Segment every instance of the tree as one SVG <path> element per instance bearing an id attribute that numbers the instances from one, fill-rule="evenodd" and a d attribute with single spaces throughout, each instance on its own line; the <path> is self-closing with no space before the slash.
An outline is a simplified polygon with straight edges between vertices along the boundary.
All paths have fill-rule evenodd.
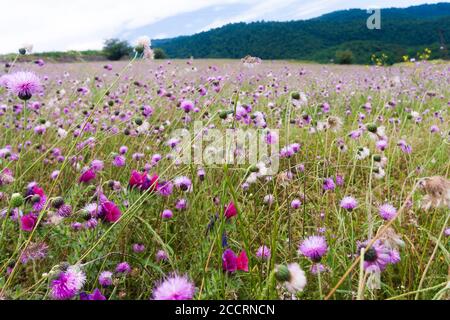
<path id="1" fill-rule="evenodd" d="M 164 50 L 160 48 L 156 48 L 153 50 L 154 54 L 154 59 L 167 59 L 168 57 Z"/>
<path id="2" fill-rule="evenodd" d="M 351 64 L 353 61 L 353 55 L 352 51 L 348 50 L 343 50 L 345 51 L 337 51 L 336 53 L 336 57 L 337 63 L 342 64 Z"/>
<path id="3" fill-rule="evenodd" d="M 113 38 L 115 39 L 109 39 L 105 41 L 103 49 L 103 52 L 108 59 L 111 60 L 119 60 L 123 57 L 129 55 L 132 50 L 132 49 L 128 42 L 117 39 Z"/>

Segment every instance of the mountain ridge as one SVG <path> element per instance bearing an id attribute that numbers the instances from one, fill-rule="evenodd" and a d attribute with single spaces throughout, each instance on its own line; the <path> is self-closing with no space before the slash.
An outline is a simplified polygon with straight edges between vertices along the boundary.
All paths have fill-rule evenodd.
<path id="1" fill-rule="evenodd" d="M 248 54 L 265 59 L 294 59 L 327 62 L 336 58 L 336 52 L 349 50 L 353 53 L 353 63 L 370 63 L 372 54 L 384 53 L 388 56 L 387 63 L 400 62 L 406 54 L 412 58 L 427 47 L 432 50 L 431 58 L 439 58 L 448 59 L 447 43 L 450 39 L 450 3 L 415 5 L 407 8 L 391 8 L 381 9 L 381 30 L 368 30 L 366 22 L 370 15 L 367 10 L 359 9 L 340 10 L 307 20 L 243 22 L 229 24 L 188 36 L 153 40 L 153 46 L 163 48 L 170 58 L 187 58 L 191 56 L 198 58 L 240 58 Z"/>

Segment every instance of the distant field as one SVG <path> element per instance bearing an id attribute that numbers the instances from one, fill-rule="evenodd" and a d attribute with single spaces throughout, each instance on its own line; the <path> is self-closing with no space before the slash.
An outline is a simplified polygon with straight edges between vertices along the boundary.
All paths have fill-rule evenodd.
<path id="1" fill-rule="evenodd" d="M 450 64 L 442 62 L 405 63 L 391 67 L 326 65 L 280 61 L 266 61 L 248 66 L 237 60 L 181 60 L 137 61 L 66 63 L 18 63 L 8 70 L 1 67 L 0 115 L 0 298 L 9 299 L 170 299 L 448 299 L 450 190 L 449 174 L 450 168 Z M 38 78 L 15 74 L 22 69 L 34 73 Z M 252 162 L 252 146 L 258 145 L 258 152 Z M 237 133 L 232 142 L 225 135 Z M 261 150 L 276 150 L 261 156 Z"/>

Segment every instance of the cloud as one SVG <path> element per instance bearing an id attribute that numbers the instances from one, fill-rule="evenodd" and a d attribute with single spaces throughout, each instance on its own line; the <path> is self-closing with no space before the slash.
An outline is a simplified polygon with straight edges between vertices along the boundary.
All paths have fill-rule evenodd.
<path id="1" fill-rule="evenodd" d="M 358 0 L 339 1 L 335 0 L 166 0 L 162 1 L 138 0 L 115 1 L 107 0 L 82 0 L 72 1 L 50 0 L 22 0 L 18 1 L 9 1 L 7 6 L 3 6 L 2 15 L 0 22 L 0 53 L 15 52 L 22 43 L 33 43 L 36 51 L 94 49 L 99 49 L 105 39 L 117 36 L 135 35 L 136 30 L 144 30 L 151 26 L 154 33 L 160 36 L 168 34 L 164 20 L 173 19 L 184 14 L 192 14 L 195 18 L 195 13 L 200 10 L 208 10 L 210 19 L 206 20 L 203 27 L 201 20 L 197 28 L 201 31 L 220 26 L 231 22 L 264 20 L 275 20 L 306 19 L 339 9 L 376 6 L 384 7 L 413 5 L 423 3 L 436 3 L 441 1 L 399 0 L 378 0 L 363 4 Z M 174 29 L 180 36 L 186 32 L 186 23 Z"/>
<path id="2" fill-rule="evenodd" d="M 193 12 L 209 6 L 238 3 L 240 0 L 167 0 L 163 1 L 133 0 L 121 1 L 99 0 L 82 0 L 72 1 L 50 0 L 22 0 L 18 1 L 11 1 L 4 8 L 0 23 L 1 52 L 15 52 L 22 43 L 33 43 L 36 51 L 55 50 L 84 49 L 87 44 L 92 44 L 99 49 L 103 40 L 124 32 L 160 21 L 166 18 L 188 12 Z"/>

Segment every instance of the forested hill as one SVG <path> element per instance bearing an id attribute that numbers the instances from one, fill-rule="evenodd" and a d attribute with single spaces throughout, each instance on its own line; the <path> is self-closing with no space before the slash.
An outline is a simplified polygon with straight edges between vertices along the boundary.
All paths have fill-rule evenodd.
<path id="1" fill-rule="evenodd" d="M 247 55 L 257 56 L 263 59 L 296 59 L 326 62 L 336 59 L 336 55 L 351 51 L 351 63 L 370 63 L 372 54 L 385 54 L 389 63 L 402 61 L 404 55 L 415 57 L 426 48 L 432 49 L 431 58 L 448 58 L 447 46 L 450 41 L 450 3 L 429 4 L 404 8 L 381 9 L 381 29 L 368 30 L 366 22 L 370 15 L 366 10 L 354 9 L 334 12 L 309 20 L 281 22 L 271 22 L 235 23 L 190 36 L 183 36 L 171 39 L 153 40 L 153 46 L 162 48 L 170 58 L 187 58 L 191 56 L 198 58 L 241 58 Z"/>

